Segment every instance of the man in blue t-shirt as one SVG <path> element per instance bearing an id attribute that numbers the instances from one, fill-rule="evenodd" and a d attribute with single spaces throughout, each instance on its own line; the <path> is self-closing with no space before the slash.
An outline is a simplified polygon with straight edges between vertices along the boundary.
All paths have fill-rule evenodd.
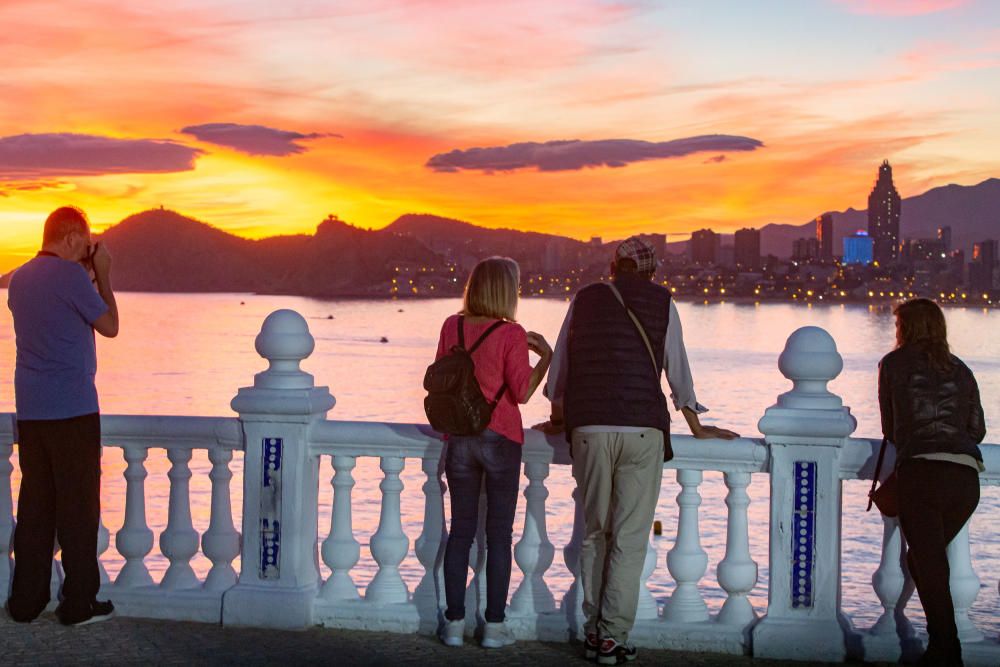
<path id="1" fill-rule="evenodd" d="M 63 624 L 76 625 L 106 619 L 114 613 L 111 601 L 99 602 L 96 598 L 100 585 L 97 544 L 100 515 L 101 434 L 96 379 L 95 331 L 108 338 L 118 335 L 118 311 L 110 280 L 111 257 L 104 244 L 92 245 L 89 223 L 81 210 L 63 206 L 49 215 L 44 226 L 42 251 L 13 274 L 8 289 L 8 304 L 13 316 L 16 343 L 15 396 L 17 417 L 19 462 L 22 475 L 13 548 L 16 566 L 7 611 L 16 622 L 31 622 L 48 605 L 54 539 L 58 537 L 65 574 L 62 599 L 55 613 Z"/>

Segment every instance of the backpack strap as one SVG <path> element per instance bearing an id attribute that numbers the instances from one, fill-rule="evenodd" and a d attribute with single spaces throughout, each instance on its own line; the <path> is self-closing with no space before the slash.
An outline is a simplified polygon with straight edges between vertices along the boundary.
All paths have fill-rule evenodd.
<path id="1" fill-rule="evenodd" d="M 873 496 L 874 495 L 878 484 L 888 440 L 888 437 L 883 437 L 875 469 L 873 475 L 873 479 L 871 488 L 868 494 L 869 499 L 866 511 L 870 511 L 874 501 Z"/>
<path id="2" fill-rule="evenodd" d="M 503 320 L 499 320 L 492 324 L 473 344 L 468 350 L 469 354 L 472 354 L 489 335 L 505 323 Z M 460 336 L 460 344 L 462 344 L 464 336 Z"/>
<path id="3" fill-rule="evenodd" d="M 470 356 L 489 335 L 505 323 L 505 320 L 498 320 L 489 327 L 473 344 L 467 351 Z M 464 315 L 460 315 L 458 322 L 458 330 L 459 346 L 465 350 L 464 325 Z M 497 404 L 507 389 L 506 383 L 504 381 L 491 403 Z"/>

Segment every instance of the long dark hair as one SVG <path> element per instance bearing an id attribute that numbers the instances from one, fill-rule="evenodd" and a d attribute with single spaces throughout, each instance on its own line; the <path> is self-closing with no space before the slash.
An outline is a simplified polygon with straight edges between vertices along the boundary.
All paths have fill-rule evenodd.
<path id="1" fill-rule="evenodd" d="M 897 320 L 897 348 L 913 346 L 923 350 L 927 355 L 932 365 L 940 370 L 946 370 L 952 366 L 952 359 L 947 339 L 946 323 L 942 310 L 934 301 L 924 298 L 916 298 L 899 305 L 893 310 Z"/>

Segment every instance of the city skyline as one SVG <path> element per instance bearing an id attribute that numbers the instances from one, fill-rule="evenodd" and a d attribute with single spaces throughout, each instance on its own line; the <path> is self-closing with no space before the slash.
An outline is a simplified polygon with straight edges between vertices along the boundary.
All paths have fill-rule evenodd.
<path id="1" fill-rule="evenodd" d="M 706 226 L 728 234 L 774 222 L 800 224 L 829 209 L 864 206 L 873 166 L 887 158 L 896 168 L 896 185 L 904 197 L 947 183 L 973 184 L 1000 172 L 990 149 L 1000 137 L 994 118 L 1000 110 L 1000 32 L 1000 8 L 991 3 L 954 0 L 895 2 L 822 1 L 747 8 L 738 3 L 662 7 L 639 2 L 558 2 L 499 8 L 485 3 L 339 3 L 335 9 L 317 2 L 274 3 L 176 0 L 151 7 L 126 7 L 108 0 L 67 0 L 56 16 L 36 0 L 15 0 L 0 7 L 4 26 L 5 98 L 24 102 L 0 109 L 0 269 L 10 269 L 36 250 L 44 216 L 62 202 L 81 205 L 101 230 L 137 210 L 165 205 L 249 238 L 310 232 L 329 212 L 362 227 L 383 227 L 403 213 L 428 213 L 498 227 L 548 232 L 583 239 L 660 230 L 674 239 Z"/>

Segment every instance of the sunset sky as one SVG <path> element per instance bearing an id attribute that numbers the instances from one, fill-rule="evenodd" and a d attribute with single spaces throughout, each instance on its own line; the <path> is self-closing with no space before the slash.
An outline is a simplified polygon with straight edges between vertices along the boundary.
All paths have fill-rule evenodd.
<path id="1" fill-rule="evenodd" d="M 311 232 L 328 213 L 363 227 L 383 227 L 405 212 L 427 212 L 490 226 L 612 238 L 639 231 L 664 231 L 678 239 L 704 225 L 723 231 L 775 222 L 801 223 L 824 211 L 864 206 L 881 159 L 889 158 L 904 198 L 950 182 L 971 185 L 1000 173 L 1000 3 L 989 0 L 637 1 L 555 0 L 164 0 L 142 4 L 109 0 L 0 0 L 0 271 L 10 269 L 36 250 L 45 215 L 61 203 L 82 206 L 100 230 L 135 212 L 161 205 L 247 237 Z"/>

